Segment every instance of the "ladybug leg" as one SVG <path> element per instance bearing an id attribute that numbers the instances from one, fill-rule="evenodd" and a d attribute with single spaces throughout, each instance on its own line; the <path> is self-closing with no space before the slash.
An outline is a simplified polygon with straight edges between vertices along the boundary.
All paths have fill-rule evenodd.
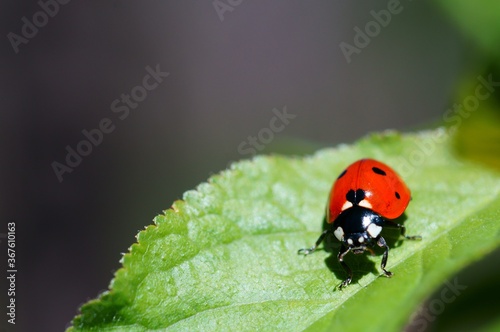
<path id="1" fill-rule="evenodd" d="M 385 267 L 387 263 L 389 248 L 384 238 L 382 237 L 380 237 L 377 242 L 377 245 L 380 247 L 385 248 L 381 264 L 381 268 L 384 272 L 384 274 L 386 277 L 390 277 L 393 275 L 392 272 L 386 270 Z"/>
<path id="2" fill-rule="evenodd" d="M 386 226 L 394 228 L 399 228 L 402 236 L 410 240 L 421 240 L 422 238 L 422 237 L 418 235 L 414 236 L 410 236 L 406 235 L 406 230 L 405 226 L 394 222 L 390 220 L 386 220 L 385 223 Z"/>
<path id="3" fill-rule="evenodd" d="M 306 248 L 300 249 L 298 250 L 298 254 L 301 254 L 308 255 L 314 252 L 324 239 L 329 232 L 329 230 L 324 230 L 319 237 L 314 245 L 310 248 Z"/>
<path id="4" fill-rule="evenodd" d="M 365 250 L 369 252 L 371 256 L 375 256 L 375 253 L 373 249 L 368 247 L 366 247 Z"/>
<path id="5" fill-rule="evenodd" d="M 339 262 L 344 270 L 348 275 L 348 278 L 343 281 L 339 286 L 339 290 L 346 286 L 350 284 L 353 276 L 352 271 L 344 261 L 344 256 L 352 249 L 348 247 L 346 248 L 343 244 L 342 246 L 339 253 L 337 257 Z"/>

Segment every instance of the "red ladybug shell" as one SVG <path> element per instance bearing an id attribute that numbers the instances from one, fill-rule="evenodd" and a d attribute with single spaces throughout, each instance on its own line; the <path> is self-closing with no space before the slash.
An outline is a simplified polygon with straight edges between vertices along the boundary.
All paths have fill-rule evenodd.
<path id="1" fill-rule="evenodd" d="M 388 219 L 394 219 L 402 215 L 408 205 L 411 198 L 411 193 L 409 189 L 400 177 L 393 169 L 381 162 L 371 159 L 360 159 L 349 166 L 340 175 L 334 184 L 329 197 L 329 202 L 327 210 L 327 219 L 328 223 L 334 222 L 341 212 L 347 209 L 353 205 L 347 197 L 351 190 L 355 192 L 359 190 L 364 191 L 364 199 L 356 204 L 367 208 Z"/>

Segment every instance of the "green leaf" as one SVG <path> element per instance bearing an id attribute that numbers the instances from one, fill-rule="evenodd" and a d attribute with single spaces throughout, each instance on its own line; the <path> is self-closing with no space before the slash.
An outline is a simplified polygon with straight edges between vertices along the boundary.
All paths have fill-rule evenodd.
<path id="1" fill-rule="evenodd" d="M 495 323 L 489 326 L 482 331 L 486 332 L 496 332 L 500 331 L 500 319 L 497 319 Z"/>
<path id="2" fill-rule="evenodd" d="M 450 139 L 444 129 L 408 135 L 389 132 L 370 136 L 352 145 L 322 150 L 310 157 L 294 158 L 275 156 L 259 156 L 250 161 L 239 162 L 184 195 L 184 200 L 175 202 L 171 209 L 154 219 L 155 224 L 138 233 L 137 241 L 122 259 L 123 267 L 117 272 L 108 292 L 84 305 L 69 331 L 141 331 L 159 329 L 190 331 L 297 331 L 308 329 L 312 331 L 357 330 L 385 331 L 400 330 L 416 307 L 442 283 L 460 269 L 490 252 L 500 244 L 500 177 L 480 166 L 463 162 L 452 156 Z M 345 258 L 354 271 L 355 279 L 350 286 L 341 291 L 334 289 L 346 276 L 336 261 L 337 248 L 320 250 L 306 257 L 297 255 L 297 249 L 311 246 L 320 234 L 326 200 L 333 181 L 348 164 L 363 157 L 372 157 L 391 165 L 400 173 L 412 190 L 412 200 L 406 212 L 405 224 L 409 233 L 422 235 L 423 241 L 397 241 L 397 232 L 387 232 L 391 246 L 387 268 L 395 274 L 392 278 L 382 277 L 380 271 L 381 250 L 376 250 L 376 256 L 362 255 L 349 255 Z"/>
<path id="3" fill-rule="evenodd" d="M 500 71 L 491 69 L 480 75 L 466 75 L 458 90 L 458 103 L 461 107 L 461 111 L 455 112 L 454 117 L 451 123 L 457 127 L 456 133 L 454 136 L 454 145 L 458 153 L 470 160 L 474 160 L 490 166 L 500 171 L 500 89 L 496 88 L 491 93 L 487 95 L 486 99 L 480 100 L 475 96 L 477 89 L 480 85 L 478 77 L 485 80 L 490 80 L 499 81 Z M 475 106 L 465 105 L 467 100 L 470 104 L 470 100 L 478 102 Z"/>
<path id="4" fill-rule="evenodd" d="M 500 55 L 500 2 L 496 0 L 478 0 L 474 1 L 466 0 L 440 0 L 438 2 L 465 33 L 469 37 L 474 40 L 481 49 L 485 52 L 496 56 Z"/>

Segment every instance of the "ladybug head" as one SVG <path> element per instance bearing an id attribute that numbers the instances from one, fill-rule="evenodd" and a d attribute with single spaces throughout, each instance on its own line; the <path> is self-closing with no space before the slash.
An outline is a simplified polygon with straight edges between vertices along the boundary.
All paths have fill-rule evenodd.
<path id="1" fill-rule="evenodd" d="M 335 237 L 345 245 L 343 246 L 350 248 L 356 254 L 364 252 L 369 247 L 373 246 L 380 234 L 385 220 L 378 214 L 367 208 L 356 205 L 343 211 L 334 222 L 333 227 Z"/>

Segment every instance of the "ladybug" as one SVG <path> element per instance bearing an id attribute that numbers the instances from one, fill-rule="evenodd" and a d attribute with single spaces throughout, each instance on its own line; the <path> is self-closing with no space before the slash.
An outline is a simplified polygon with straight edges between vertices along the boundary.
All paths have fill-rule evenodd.
<path id="1" fill-rule="evenodd" d="M 389 248 L 385 240 L 381 235 L 383 227 L 399 228 L 402 236 L 411 240 L 420 240 L 421 236 L 405 236 L 405 226 L 392 221 L 402 215 L 408 205 L 411 198 L 410 190 L 400 177 L 393 169 L 381 162 L 371 159 L 361 159 L 348 166 L 338 177 L 333 186 L 330 193 L 326 210 L 326 222 L 334 225 L 324 230 L 312 248 L 300 249 L 298 253 L 306 255 L 313 253 L 325 238 L 332 233 L 341 243 L 341 247 L 337 257 L 340 264 L 348 276 L 340 285 L 340 289 L 350 284 L 353 276 L 352 271 L 344 261 L 344 256 L 348 253 L 360 254 L 367 250 L 373 255 L 372 247 L 376 245 L 385 249 L 381 263 L 381 268 L 386 277 L 391 277 L 392 273 L 385 269 L 388 256 Z"/>

